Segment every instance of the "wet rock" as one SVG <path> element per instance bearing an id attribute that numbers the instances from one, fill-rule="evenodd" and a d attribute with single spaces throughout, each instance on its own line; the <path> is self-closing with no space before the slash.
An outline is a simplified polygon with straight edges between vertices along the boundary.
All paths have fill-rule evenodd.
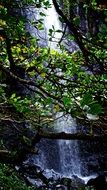
<path id="1" fill-rule="evenodd" d="M 0 121 L 0 139 L 3 140 L 4 146 L 8 149 L 14 151 L 25 149 L 30 146 L 31 141 L 35 135 L 35 134 L 32 129 L 31 130 L 30 124 L 25 121 L 19 121 L 19 122 L 14 119 L 8 118 L 10 119 L 5 119 Z"/>
<path id="2" fill-rule="evenodd" d="M 38 190 L 72 190 L 85 189 L 84 181 L 77 176 L 73 176 L 72 179 L 64 177 L 57 173 L 53 170 L 45 169 L 47 170 L 42 170 L 40 166 L 32 164 L 33 163 L 26 164 L 28 163 L 24 164 L 19 168 L 19 173 L 20 173 L 26 178 L 28 182 L 36 187 L 37 187 Z"/>
<path id="3" fill-rule="evenodd" d="M 57 185 L 56 184 L 56 189 L 54 190 L 67 190 L 67 187 L 63 185 L 59 185 L 61 184 Z"/>
<path id="4" fill-rule="evenodd" d="M 77 176 L 75 175 L 72 176 L 72 181 L 71 185 L 73 190 L 84 189 L 85 189 L 85 185 L 83 180 Z"/>
<path id="5" fill-rule="evenodd" d="M 19 173 L 25 176 L 26 176 L 26 177 L 29 181 L 30 182 L 34 184 L 34 183 L 37 184 L 38 187 L 39 185 L 42 186 L 43 184 L 48 185 L 49 181 L 45 176 L 43 173 L 43 171 L 39 166 L 35 165 L 31 165 L 23 164 L 19 169 Z"/>
<path id="6" fill-rule="evenodd" d="M 62 186 L 63 184 L 62 189 L 67 190 L 65 189 L 70 190 L 76 190 L 80 189 L 85 190 L 85 185 L 83 180 L 77 176 L 75 175 L 73 175 L 72 178 L 70 178 L 62 177 L 60 181 L 60 183 Z"/>
<path id="7" fill-rule="evenodd" d="M 47 169 L 43 171 L 43 175 L 48 179 L 52 181 L 55 181 L 60 179 L 60 177 L 61 177 L 59 173 L 56 173 L 52 168 L 51 170 Z"/>
<path id="8" fill-rule="evenodd" d="M 104 175 L 100 175 L 94 179 L 93 178 L 88 181 L 87 184 L 88 186 L 92 186 L 96 189 L 94 190 L 107 190 L 107 186 L 106 177 Z"/>
<path id="9" fill-rule="evenodd" d="M 63 177 L 63 179 L 62 177 L 60 181 L 61 183 L 62 184 L 68 188 L 68 190 L 71 188 L 72 180 L 69 178 Z"/>

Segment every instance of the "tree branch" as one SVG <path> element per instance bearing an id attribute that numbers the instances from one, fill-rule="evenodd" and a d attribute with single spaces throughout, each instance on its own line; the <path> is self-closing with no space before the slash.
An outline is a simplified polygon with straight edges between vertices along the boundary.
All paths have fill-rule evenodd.
<path id="1" fill-rule="evenodd" d="M 59 7 L 59 6 L 56 0 L 52 0 L 57 13 L 59 14 L 59 17 L 60 15 L 70 30 L 74 35 L 77 43 L 79 47 L 82 52 L 85 59 L 87 66 L 89 62 L 88 54 L 88 50 L 84 47 L 84 45 L 82 41 L 82 35 L 81 34 L 77 29 L 72 22 L 71 23 L 63 13 Z"/>
<path id="2" fill-rule="evenodd" d="M 26 80 L 21 78 L 17 76 L 12 72 L 8 69 L 4 67 L 3 66 L 1 62 L 0 64 L 0 69 L 12 78 L 16 80 L 24 85 L 32 86 L 37 88 L 38 89 L 45 95 L 48 97 L 52 98 L 53 99 L 58 102 L 59 102 L 60 106 L 61 107 L 62 107 L 62 103 L 64 103 L 59 99 L 61 98 L 54 95 L 51 93 L 50 93 L 47 91 L 41 86 L 35 83 L 34 81 L 30 80 Z M 35 91 L 36 93 L 36 90 Z"/>
<path id="3" fill-rule="evenodd" d="M 62 132 L 58 133 L 48 132 L 42 131 L 38 133 L 39 139 L 43 138 L 48 139 L 54 139 L 69 140 L 76 140 L 91 141 L 97 141 L 101 140 L 103 141 L 107 141 L 107 134 L 98 135 L 92 134 L 75 133 L 73 133 L 75 134 Z"/>

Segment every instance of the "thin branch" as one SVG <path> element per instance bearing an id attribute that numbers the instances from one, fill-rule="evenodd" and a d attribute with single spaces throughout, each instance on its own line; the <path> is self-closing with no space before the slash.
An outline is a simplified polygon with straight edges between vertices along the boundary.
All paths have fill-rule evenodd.
<path id="1" fill-rule="evenodd" d="M 60 45 L 63 40 L 65 33 L 66 33 L 67 25 L 65 25 L 63 33 L 61 38 L 58 43 Z"/>
<path id="2" fill-rule="evenodd" d="M 11 154 L 11 152 L 7 150 L 0 150 L 0 154 Z"/>
<path id="3" fill-rule="evenodd" d="M 41 86 L 35 83 L 34 81 L 30 80 L 26 80 L 19 77 L 15 75 L 13 75 L 15 74 L 10 71 L 8 71 L 10 70 L 4 67 L 2 66 L 4 65 L 0 64 L 0 69 L 12 78 L 16 80 L 25 85 L 33 86 L 40 90 L 40 91 L 48 97 L 49 97 L 60 103 L 62 105 L 63 102 L 60 100 L 60 97 L 58 97 L 52 94 L 47 91 Z"/>
<path id="4" fill-rule="evenodd" d="M 84 45 L 82 41 L 82 35 L 81 34 L 77 29 L 72 22 L 71 23 L 63 13 L 58 4 L 56 0 L 53 0 L 53 3 L 57 13 L 59 14 L 59 17 L 60 15 L 70 30 L 74 35 L 77 43 L 79 47 L 82 52 L 85 59 L 87 66 L 89 62 L 88 54 L 88 50 L 84 47 Z"/>

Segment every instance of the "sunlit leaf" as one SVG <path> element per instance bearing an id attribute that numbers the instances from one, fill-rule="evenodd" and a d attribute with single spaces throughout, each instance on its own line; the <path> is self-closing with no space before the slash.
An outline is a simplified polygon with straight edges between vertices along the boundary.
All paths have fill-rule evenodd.
<path id="1" fill-rule="evenodd" d="M 54 105 L 54 111 L 59 112 L 60 108 L 58 104 L 56 105 Z"/>
<path id="2" fill-rule="evenodd" d="M 40 75 L 43 79 L 46 75 L 46 73 L 41 73 Z"/>
<path id="3" fill-rule="evenodd" d="M 66 97 L 64 97 L 63 100 L 65 106 L 70 105 L 72 101 L 71 100 L 70 98 Z"/>

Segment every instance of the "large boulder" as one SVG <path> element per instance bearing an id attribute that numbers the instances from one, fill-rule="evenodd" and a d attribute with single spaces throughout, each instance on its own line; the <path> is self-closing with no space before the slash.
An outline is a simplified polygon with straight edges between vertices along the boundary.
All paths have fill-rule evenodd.
<path id="1" fill-rule="evenodd" d="M 107 186 L 106 177 L 104 175 L 100 175 L 94 179 L 93 178 L 88 181 L 87 185 L 89 186 L 93 186 L 95 189 L 96 190 L 107 190 Z"/>

